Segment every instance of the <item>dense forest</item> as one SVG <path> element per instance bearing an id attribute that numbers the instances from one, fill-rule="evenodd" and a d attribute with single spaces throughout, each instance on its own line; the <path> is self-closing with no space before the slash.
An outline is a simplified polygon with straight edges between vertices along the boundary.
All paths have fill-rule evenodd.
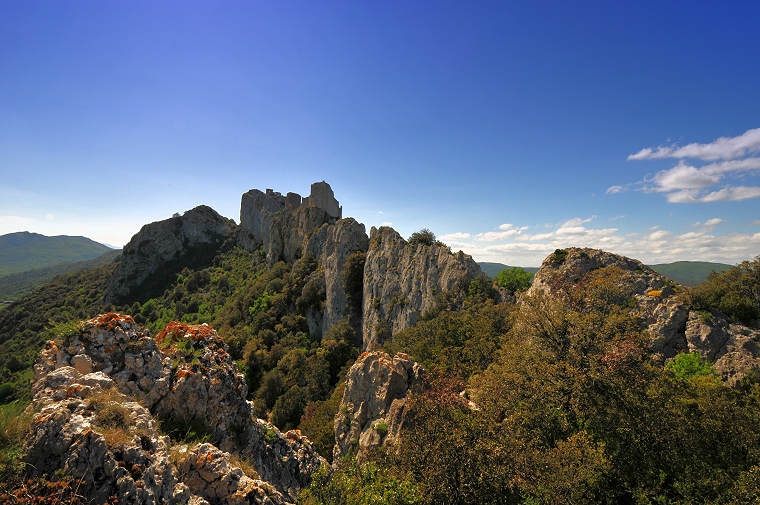
<path id="1" fill-rule="evenodd" d="M 439 295 L 436 303 L 418 322 L 382 344 L 387 353 L 405 352 L 427 370 L 424 386 L 410 394 L 401 442 L 374 450 L 359 461 L 350 456 L 334 462 L 334 471 L 319 471 L 301 497 L 302 503 L 715 503 L 747 503 L 760 497 L 760 374 L 749 374 L 735 388 L 726 387 L 709 363 L 695 355 L 681 354 L 664 366 L 651 358 L 648 336 L 633 308 L 630 273 L 610 266 L 593 271 L 576 285 L 557 283 L 552 295 L 524 292 L 531 276 L 514 270 L 499 275 L 495 284 L 482 276 Z M 246 378 L 256 414 L 284 430 L 298 428 L 311 439 L 319 453 L 332 462 L 333 421 L 340 406 L 346 373 L 361 351 L 354 324 L 347 317 L 319 338 L 310 333 L 306 314 L 325 302 L 325 287 L 313 273 L 321 266 L 309 253 L 294 262 L 268 265 L 263 251 L 248 252 L 229 239 L 206 266 L 178 268 L 160 296 L 138 292 L 131 304 L 103 304 L 104 285 L 116 264 L 61 276 L 0 312 L 0 400 L 3 404 L 2 471 L 6 474 L 14 449 L 7 413 L 28 401 L 32 364 L 44 341 L 70 331 L 82 320 L 110 310 L 128 314 L 155 335 L 171 321 L 211 325 L 221 335 Z M 697 287 L 680 289 L 676 296 L 694 310 L 718 309 L 733 321 L 756 326 L 760 317 L 760 257 L 714 275 Z M 360 313 L 364 253 L 355 253 L 341 272 L 348 302 Z M 496 303 L 499 284 L 517 292 L 518 303 Z"/>

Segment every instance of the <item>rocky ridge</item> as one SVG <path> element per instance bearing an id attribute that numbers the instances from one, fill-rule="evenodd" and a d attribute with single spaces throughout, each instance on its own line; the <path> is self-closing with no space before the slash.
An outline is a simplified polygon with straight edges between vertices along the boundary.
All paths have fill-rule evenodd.
<path id="1" fill-rule="evenodd" d="M 177 214 L 169 219 L 144 225 L 123 249 L 119 265 L 107 283 L 105 298 L 107 303 L 119 302 L 130 298 L 136 289 L 148 283 L 154 278 L 174 271 L 171 264 L 178 264 L 180 260 L 187 263 L 201 263 L 216 251 L 223 241 L 234 233 L 235 226 L 233 222 L 223 217 L 209 207 L 201 205 L 181 215 Z"/>
<path id="2" fill-rule="evenodd" d="M 172 323 L 154 340 L 128 316 L 111 313 L 86 321 L 77 335 L 69 336 L 60 343 L 48 342 L 35 364 L 33 407 L 38 410 L 23 458 L 33 473 L 52 475 L 58 471 L 80 483 L 80 491 L 99 504 L 116 497 L 122 503 L 285 503 L 294 502 L 299 489 L 309 484 L 311 474 L 326 463 L 297 430 L 283 434 L 269 423 L 253 418 L 250 403 L 245 400 L 246 385 L 216 332 L 206 325 L 194 326 Z M 158 422 L 170 429 L 203 431 L 211 444 L 172 446 L 170 438 L 159 431 Z M 256 469 L 252 477 L 231 462 L 231 452 Z"/>
<path id="3" fill-rule="evenodd" d="M 452 290 L 458 282 L 471 280 L 482 272 L 471 256 L 460 252 L 453 254 L 445 245 L 417 243 L 408 243 L 393 228 L 383 227 L 377 229 L 373 227 L 370 236 L 370 243 L 364 271 L 363 316 L 363 350 L 373 350 L 392 335 L 416 323 L 422 314 L 434 306 L 437 295 Z"/>
<path id="4" fill-rule="evenodd" d="M 726 317 L 717 310 L 702 313 L 690 310 L 679 297 L 673 296 L 679 287 L 639 261 L 600 250 L 584 248 L 569 248 L 556 251 L 545 259 L 535 276 L 528 294 L 543 293 L 551 294 L 558 288 L 577 285 L 585 280 L 590 273 L 600 269 L 614 267 L 626 273 L 626 282 L 642 324 L 650 332 L 650 348 L 656 358 L 664 362 L 681 352 L 698 352 L 713 364 L 727 385 L 733 386 L 754 368 L 760 368 L 760 330 L 737 324 L 729 323 Z"/>

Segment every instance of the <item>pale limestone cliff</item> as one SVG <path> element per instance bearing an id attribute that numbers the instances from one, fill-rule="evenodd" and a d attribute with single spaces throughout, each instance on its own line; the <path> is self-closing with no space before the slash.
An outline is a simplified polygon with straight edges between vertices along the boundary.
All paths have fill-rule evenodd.
<path id="1" fill-rule="evenodd" d="M 334 196 L 329 184 L 322 182 L 312 184 L 311 195 L 303 199 L 297 193 L 289 193 L 285 196 L 270 189 L 265 192 L 255 189 L 249 191 L 242 196 L 240 220 L 242 228 L 266 251 L 268 263 L 273 264 L 280 260 L 291 262 L 303 255 L 306 246 L 305 242 L 313 231 L 325 223 L 332 224 L 342 217 L 342 210 Z"/>
<path id="2" fill-rule="evenodd" d="M 416 323 L 423 313 L 433 307 L 437 295 L 452 289 L 461 281 L 469 281 L 481 273 L 480 268 L 470 256 L 461 252 L 453 253 L 444 245 L 409 244 L 393 228 L 383 227 L 376 229 L 372 227 L 364 272 L 363 315 L 363 350 L 371 350 L 394 334 Z"/>
<path id="3" fill-rule="evenodd" d="M 357 273 L 348 271 L 347 261 L 351 255 L 363 253 L 367 251 L 369 240 L 366 234 L 364 225 L 351 218 L 345 218 L 332 225 L 325 224 L 309 237 L 307 251 L 319 259 L 321 268 L 317 275 L 324 276 L 325 296 L 324 310 L 321 315 L 321 335 L 344 318 L 348 317 L 359 338 L 361 335 L 361 286 L 358 292 L 346 293 L 346 287 Z M 363 270 L 357 274 L 363 276 Z M 350 290 L 355 286 L 348 285 Z M 350 299 L 352 296 L 359 299 Z"/>

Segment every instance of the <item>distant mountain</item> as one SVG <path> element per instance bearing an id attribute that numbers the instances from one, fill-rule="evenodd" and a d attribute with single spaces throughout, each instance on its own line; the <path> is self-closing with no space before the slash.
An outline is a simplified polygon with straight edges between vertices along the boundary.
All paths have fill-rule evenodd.
<path id="1" fill-rule="evenodd" d="M 732 268 L 732 265 L 718 263 L 686 261 L 673 262 L 675 263 L 649 265 L 650 268 L 674 281 L 686 286 L 693 286 L 705 281 L 710 273 L 714 271 L 719 273 Z"/>
<path id="2" fill-rule="evenodd" d="M 94 259 L 73 263 L 64 263 L 42 268 L 0 276 L 0 305 L 5 301 L 12 301 L 50 282 L 58 275 L 87 270 L 111 263 L 122 254 L 120 249 L 110 250 Z"/>
<path id="3" fill-rule="evenodd" d="M 719 263 L 686 261 L 673 262 L 675 263 L 647 265 L 660 274 L 680 284 L 687 286 L 693 286 L 705 281 L 710 273 L 714 271 L 718 273 L 730 269 L 732 265 Z M 481 262 L 479 265 L 484 273 L 493 278 L 503 269 L 513 268 L 505 264 L 497 263 Z M 529 267 L 522 267 L 526 272 L 535 274 L 539 268 Z"/>
<path id="4" fill-rule="evenodd" d="M 479 265 L 484 273 L 493 279 L 497 274 L 503 270 L 512 268 L 512 266 L 505 265 L 500 263 L 480 262 Z M 539 269 L 536 267 L 521 267 L 528 273 L 535 274 Z"/>
<path id="5" fill-rule="evenodd" d="M 75 263 L 96 258 L 111 250 L 109 247 L 84 237 L 64 236 L 56 236 L 50 237 L 35 233 L 27 232 L 19 232 L 0 236 L 0 276 L 48 267 L 63 263 Z"/>

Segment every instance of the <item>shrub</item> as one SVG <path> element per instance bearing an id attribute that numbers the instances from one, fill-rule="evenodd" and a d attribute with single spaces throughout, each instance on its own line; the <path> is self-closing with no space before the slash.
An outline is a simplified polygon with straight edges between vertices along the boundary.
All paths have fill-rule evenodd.
<path id="1" fill-rule="evenodd" d="M 436 237 L 433 232 L 426 228 L 424 228 L 416 232 L 412 233 L 408 241 L 409 245 L 414 245 L 421 244 L 431 246 L 436 244 Z"/>
<path id="2" fill-rule="evenodd" d="M 672 370 L 677 378 L 687 380 L 694 377 L 715 375 L 716 373 L 711 364 L 699 353 L 680 353 L 673 360 L 666 365 L 666 369 Z"/>
<path id="3" fill-rule="evenodd" d="M 551 260 L 552 264 L 556 266 L 562 265 L 565 261 L 568 255 L 568 251 L 564 249 L 556 249 L 552 255 Z"/>

